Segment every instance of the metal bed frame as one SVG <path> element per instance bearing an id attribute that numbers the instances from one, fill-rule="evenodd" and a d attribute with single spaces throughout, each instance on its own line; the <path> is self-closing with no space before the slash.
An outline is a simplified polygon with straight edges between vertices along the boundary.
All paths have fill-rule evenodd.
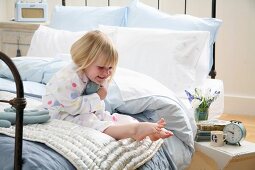
<path id="1" fill-rule="evenodd" d="M 1 52 L 0 53 L 0 59 L 4 61 L 10 69 L 14 77 L 14 78 L 16 85 L 16 89 L 17 97 L 13 99 L 9 100 L 0 100 L 0 102 L 3 102 L 8 103 L 14 107 L 15 107 L 16 111 L 16 119 L 15 140 L 15 146 L 14 165 L 14 169 L 17 170 L 21 170 L 22 168 L 22 147 L 23 127 L 23 121 L 24 109 L 26 106 L 26 100 L 24 97 L 24 92 L 23 83 L 21 79 L 21 77 L 16 67 L 12 61 L 8 56 Z M 214 79 L 215 79 L 216 74 L 215 65 L 215 43 L 213 46 L 213 63 L 212 68 L 209 74 L 213 80 Z M 212 0 L 212 15 L 211 15 L 214 19 L 216 16 L 216 0 Z M 184 15 L 186 13 L 187 4 L 186 0 L 185 1 Z M 62 0 L 62 5 L 65 6 L 66 4 L 65 0 Z M 158 8 L 159 10 L 160 0 L 158 0 Z M 108 6 L 110 6 L 110 0 L 106 0 L 108 1 Z M 85 5 L 87 5 L 87 0 L 85 0 Z"/>
<path id="2" fill-rule="evenodd" d="M 0 59 L 4 61 L 10 69 L 14 77 L 16 88 L 17 97 L 13 99 L 9 100 L 0 100 L 0 102 L 3 102 L 8 103 L 13 106 L 16 110 L 16 119 L 15 138 L 15 146 L 14 165 L 14 169 L 17 170 L 21 170 L 22 168 L 22 146 L 23 126 L 23 119 L 24 109 L 26 106 L 26 99 L 24 98 L 24 94 L 23 83 L 21 79 L 21 77 L 15 65 L 12 61 L 8 56 L 1 52 L 0 53 Z"/>

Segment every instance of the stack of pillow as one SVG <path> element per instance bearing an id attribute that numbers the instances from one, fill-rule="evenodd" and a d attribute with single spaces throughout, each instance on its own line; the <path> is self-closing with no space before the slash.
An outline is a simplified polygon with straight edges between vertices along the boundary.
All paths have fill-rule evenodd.
<path id="1" fill-rule="evenodd" d="M 94 29 L 98 27 L 98 25 L 105 25 L 127 27 L 154 28 L 158 28 L 174 30 L 193 31 L 210 31 L 210 38 L 209 42 L 211 47 L 215 41 L 218 30 L 222 22 L 221 20 L 213 18 L 200 18 L 188 15 L 181 14 L 179 15 L 169 15 L 158 10 L 143 3 L 138 0 L 133 0 L 128 6 L 124 7 L 87 7 L 59 6 L 55 7 L 50 24 L 51 29 L 52 28 L 73 31 L 81 31 Z"/>
<path id="2" fill-rule="evenodd" d="M 33 36 L 29 50 L 27 55 L 37 57 L 54 57 L 62 53 L 69 53 L 72 44 L 80 37 L 90 30 L 99 29 L 105 32 L 111 37 L 117 48 L 120 55 L 119 66 L 143 73 L 156 79 L 169 88 L 176 92 L 177 96 L 181 97 L 185 96 L 184 90 L 190 89 L 202 83 L 208 76 L 212 63 L 212 56 L 211 52 L 212 46 L 215 41 L 218 30 L 221 24 L 221 20 L 213 18 L 200 18 L 188 15 L 169 15 L 142 3 L 137 0 L 133 0 L 128 6 L 122 7 L 89 7 L 59 6 L 55 7 L 49 27 L 45 26 L 40 26 Z"/>

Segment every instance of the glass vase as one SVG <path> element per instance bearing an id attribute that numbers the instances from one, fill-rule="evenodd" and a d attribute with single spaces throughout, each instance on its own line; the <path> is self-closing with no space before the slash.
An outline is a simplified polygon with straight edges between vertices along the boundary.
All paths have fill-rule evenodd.
<path id="1" fill-rule="evenodd" d="M 208 120 L 209 108 L 204 109 L 202 110 L 197 108 L 197 109 L 194 110 L 194 117 L 196 122 L 198 123 L 200 121 Z"/>

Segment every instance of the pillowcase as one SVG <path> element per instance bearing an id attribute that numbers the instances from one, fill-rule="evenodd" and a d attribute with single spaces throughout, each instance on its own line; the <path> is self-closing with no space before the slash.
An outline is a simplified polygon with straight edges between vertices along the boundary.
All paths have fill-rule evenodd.
<path id="1" fill-rule="evenodd" d="M 100 26 L 100 29 L 104 32 L 111 35 L 118 51 L 119 55 L 119 61 L 118 65 L 121 67 L 126 68 L 143 73 L 159 81 L 173 91 L 179 96 L 186 96 L 184 89 L 191 89 L 205 80 L 209 72 L 208 65 L 209 54 L 208 50 L 209 32 L 201 31 L 172 31 L 161 29 L 126 28 L 122 27 L 114 27 Z"/>
<path id="2" fill-rule="evenodd" d="M 116 26 L 122 26 L 126 24 L 126 19 L 127 7 L 112 7 L 114 6 L 106 7 L 91 7 L 85 6 L 81 7 L 67 6 L 56 6 L 53 12 L 52 17 L 50 24 L 50 27 L 58 29 L 62 29 L 71 31 L 75 31 L 90 30 L 97 28 L 99 24 L 109 25 Z"/>
<path id="3" fill-rule="evenodd" d="M 209 31 L 210 33 L 210 37 L 211 55 L 210 68 L 213 60 L 212 55 L 212 48 L 214 41 L 215 43 L 217 33 L 220 26 L 222 22 L 221 20 L 213 18 L 200 18 L 188 15 L 180 14 L 182 15 L 169 15 L 158 10 L 154 8 L 139 2 L 139 0 L 133 0 L 128 7 L 127 22 L 127 27 L 132 27 L 161 28 L 175 30 L 190 31 L 194 30 L 201 31 Z"/>
<path id="4" fill-rule="evenodd" d="M 52 76 L 54 74 L 63 67 L 70 63 L 72 61 L 69 59 L 64 60 L 63 58 L 50 58 L 42 57 L 44 58 L 38 57 L 15 57 L 17 58 L 12 58 L 12 60 L 17 68 L 21 77 L 22 81 L 32 81 L 34 82 L 46 84 Z M 10 70 L 6 64 L 2 61 L 0 63 L 0 77 L 7 78 L 13 80 L 14 80 L 13 76 Z"/>
<path id="5" fill-rule="evenodd" d="M 45 93 L 45 85 L 40 83 L 29 81 L 23 81 L 23 84 L 24 94 L 30 96 L 38 98 L 41 98 Z M 14 93 L 16 93 L 16 84 L 13 80 L 2 78 L 0 78 L 0 87 L 1 91 L 6 91 Z"/>
<path id="6" fill-rule="evenodd" d="M 32 38 L 30 46 L 28 51 L 27 56 L 40 57 L 54 57 L 58 54 L 63 53 L 70 53 L 70 49 L 73 43 L 81 37 L 86 33 L 85 31 L 77 32 L 72 32 L 63 30 L 59 30 L 51 28 L 46 26 L 40 25 L 40 26 L 35 32 Z"/>

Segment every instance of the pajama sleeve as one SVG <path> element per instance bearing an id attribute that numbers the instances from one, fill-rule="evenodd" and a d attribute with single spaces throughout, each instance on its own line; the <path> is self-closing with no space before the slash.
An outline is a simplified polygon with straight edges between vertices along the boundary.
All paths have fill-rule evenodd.
<path id="1" fill-rule="evenodd" d="M 57 74 L 47 85 L 46 90 L 47 88 L 47 93 L 49 93 L 44 96 L 44 101 L 45 101 L 48 108 L 51 108 L 55 110 L 58 110 L 66 112 L 71 115 L 86 114 L 100 112 L 104 111 L 104 107 L 101 103 L 100 96 L 96 93 L 90 94 L 92 95 L 87 95 L 81 96 L 81 94 L 83 90 L 86 85 L 86 82 L 84 82 L 80 79 L 78 75 L 73 73 L 68 75 L 68 71 L 59 75 Z"/>

